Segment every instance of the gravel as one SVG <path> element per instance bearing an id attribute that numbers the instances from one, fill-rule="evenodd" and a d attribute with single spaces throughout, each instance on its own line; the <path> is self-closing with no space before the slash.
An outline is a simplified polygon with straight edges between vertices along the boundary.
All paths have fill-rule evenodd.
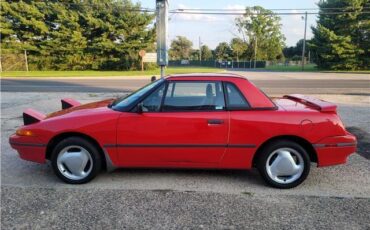
<path id="1" fill-rule="evenodd" d="M 268 228 L 279 229 L 366 229 L 370 228 L 370 198 L 355 198 L 296 196 L 263 196 L 247 194 L 223 194 L 207 192 L 180 192 L 165 190 L 150 191 L 130 190 L 92 189 L 56 189 L 11 187 L 5 186 L 2 190 L 2 207 L 1 212 L 3 229 L 17 228 L 66 229 L 202 229 L 264 229 Z"/>

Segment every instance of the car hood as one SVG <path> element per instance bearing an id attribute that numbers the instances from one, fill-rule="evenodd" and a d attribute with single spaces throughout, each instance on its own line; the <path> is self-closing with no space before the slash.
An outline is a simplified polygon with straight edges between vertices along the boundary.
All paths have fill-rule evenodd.
<path id="1" fill-rule="evenodd" d="M 78 112 L 86 112 L 84 111 L 92 112 L 101 108 L 108 108 L 106 107 L 114 101 L 113 97 L 112 99 L 108 99 L 100 101 L 89 103 L 77 106 L 76 106 L 66 109 L 51 113 L 46 116 L 46 119 L 51 118 L 52 118 L 64 115 L 71 113 Z"/>

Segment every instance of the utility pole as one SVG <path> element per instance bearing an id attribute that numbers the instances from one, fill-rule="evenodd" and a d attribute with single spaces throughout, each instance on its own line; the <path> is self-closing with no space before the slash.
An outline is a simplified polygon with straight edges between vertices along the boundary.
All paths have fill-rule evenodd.
<path id="1" fill-rule="evenodd" d="M 255 52 L 254 63 L 254 68 L 256 68 L 256 64 L 257 52 L 257 36 L 255 36 L 255 49 L 254 54 Z"/>
<path id="2" fill-rule="evenodd" d="M 156 0 L 156 16 L 157 48 L 157 63 L 160 67 L 161 78 L 163 78 L 165 74 L 164 71 L 165 68 L 168 64 L 168 1 L 166 0 Z"/>
<path id="3" fill-rule="evenodd" d="M 305 52 L 306 38 L 307 22 L 307 10 L 305 13 L 305 25 L 304 34 L 304 38 L 302 52 L 302 70 L 304 70 L 305 60 Z"/>
<path id="4" fill-rule="evenodd" d="M 25 49 L 24 52 L 25 61 L 26 69 L 27 73 L 29 70 L 28 63 L 27 52 Z"/>
<path id="5" fill-rule="evenodd" d="M 201 54 L 202 56 L 201 46 L 202 48 L 201 38 L 199 35 L 199 58 L 200 64 L 201 66 L 202 59 Z"/>

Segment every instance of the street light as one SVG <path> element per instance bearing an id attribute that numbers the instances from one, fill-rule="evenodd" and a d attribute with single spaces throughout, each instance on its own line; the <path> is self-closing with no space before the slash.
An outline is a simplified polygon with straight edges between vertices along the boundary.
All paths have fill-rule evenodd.
<path id="1" fill-rule="evenodd" d="M 306 38 L 307 22 L 307 12 L 306 10 L 304 18 L 303 16 L 302 15 L 302 20 L 304 19 L 305 21 L 304 37 L 303 45 L 302 50 L 302 70 L 304 70 L 305 60 L 305 52 Z"/>
<path id="2" fill-rule="evenodd" d="M 157 63 L 160 67 L 161 71 L 161 78 L 165 77 L 164 76 L 164 69 L 168 64 L 168 48 L 167 50 L 168 40 L 167 34 L 168 28 L 168 1 L 166 0 L 156 0 L 156 14 L 157 44 Z"/>

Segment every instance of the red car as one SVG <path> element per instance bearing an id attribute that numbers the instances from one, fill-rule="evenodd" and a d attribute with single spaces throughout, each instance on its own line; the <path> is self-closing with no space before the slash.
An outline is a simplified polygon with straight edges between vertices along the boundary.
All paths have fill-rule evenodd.
<path id="1" fill-rule="evenodd" d="M 266 183 L 279 188 L 292 188 L 303 182 L 309 173 L 311 162 L 316 162 L 318 167 L 327 166 L 345 163 L 348 156 L 356 151 L 356 138 L 346 130 L 336 112 L 336 105 L 317 99 L 301 95 L 289 95 L 279 98 L 270 98 L 244 77 L 227 74 L 189 74 L 172 76 L 155 81 L 131 94 L 122 98 L 106 100 L 82 105 L 73 99 L 62 99 L 62 110 L 45 116 L 29 108 L 23 114 L 24 124 L 9 140 L 12 147 L 17 150 L 22 159 L 42 163 L 50 159 L 54 171 L 59 178 L 68 183 L 76 184 L 88 182 L 95 177 L 102 168 L 109 171 L 119 167 L 201 168 L 224 169 L 249 169 L 256 166 Z"/>

